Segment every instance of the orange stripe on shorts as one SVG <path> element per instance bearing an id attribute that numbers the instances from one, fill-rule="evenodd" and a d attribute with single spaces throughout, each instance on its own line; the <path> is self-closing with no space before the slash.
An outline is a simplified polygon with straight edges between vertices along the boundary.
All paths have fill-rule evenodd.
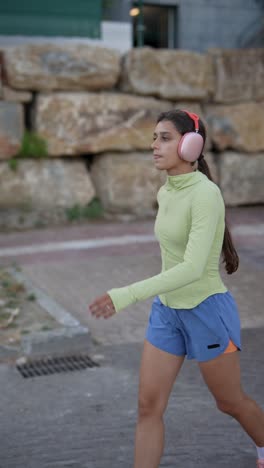
<path id="1" fill-rule="evenodd" d="M 227 353 L 231 353 L 237 351 L 238 348 L 237 347 L 230 339 L 228 346 L 224 352 L 223 354 Z"/>

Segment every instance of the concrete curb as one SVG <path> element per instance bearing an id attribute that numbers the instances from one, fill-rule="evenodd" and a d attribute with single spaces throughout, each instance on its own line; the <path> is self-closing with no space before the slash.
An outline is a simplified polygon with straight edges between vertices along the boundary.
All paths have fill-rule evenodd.
<path id="1" fill-rule="evenodd" d="M 21 338 L 21 343 L 12 345 L 0 345 L 0 360 L 15 360 L 22 357 L 35 357 L 46 356 L 54 354 L 67 354 L 77 352 L 83 352 L 91 349 L 91 336 L 88 328 L 81 325 L 79 321 L 75 318 L 59 304 L 55 301 L 42 290 L 34 286 L 32 282 L 22 273 L 13 268 L 8 268 L 7 270 L 13 278 L 23 284 L 28 292 L 35 295 L 37 303 L 58 323 L 64 326 L 57 329 L 40 332 L 33 332 Z"/>

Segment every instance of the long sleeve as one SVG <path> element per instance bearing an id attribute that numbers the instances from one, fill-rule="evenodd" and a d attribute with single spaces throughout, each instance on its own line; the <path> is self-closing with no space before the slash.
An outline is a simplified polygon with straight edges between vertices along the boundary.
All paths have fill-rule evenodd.
<path id="1" fill-rule="evenodd" d="M 182 262 L 167 270 L 150 278 L 134 283 L 125 287 L 112 289 L 108 291 L 117 312 L 131 304 L 144 300 L 153 296 L 170 292 L 194 282 L 200 279 L 205 269 L 215 236 L 217 227 L 222 210 L 223 204 L 221 195 L 218 189 L 210 191 L 208 196 L 208 190 L 203 190 L 198 191 L 193 200 L 191 206 L 191 225 L 187 244 Z"/>

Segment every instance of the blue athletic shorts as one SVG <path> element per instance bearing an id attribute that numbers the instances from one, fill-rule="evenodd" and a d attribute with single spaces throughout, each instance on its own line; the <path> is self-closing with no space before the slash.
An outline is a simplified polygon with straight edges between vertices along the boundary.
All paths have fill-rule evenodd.
<path id="1" fill-rule="evenodd" d="M 224 352 L 228 345 L 230 338 L 240 351 L 241 349 L 241 328 L 239 315 L 236 303 L 231 293 L 228 291 L 224 293 L 218 293 L 210 296 L 195 307 L 191 309 L 174 309 L 163 305 L 158 296 L 154 298 L 146 332 L 146 338 L 151 344 L 160 349 L 174 355 L 181 356 L 187 355 L 187 359 L 195 359 L 200 362 L 211 360 Z"/>

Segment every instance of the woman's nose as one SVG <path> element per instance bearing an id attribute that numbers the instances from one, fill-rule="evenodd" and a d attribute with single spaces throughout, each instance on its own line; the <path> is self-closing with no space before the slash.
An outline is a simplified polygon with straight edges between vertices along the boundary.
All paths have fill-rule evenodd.
<path id="1" fill-rule="evenodd" d="M 157 148 L 157 145 L 156 140 L 154 140 L 151 145 L 151 149 Z"/>

